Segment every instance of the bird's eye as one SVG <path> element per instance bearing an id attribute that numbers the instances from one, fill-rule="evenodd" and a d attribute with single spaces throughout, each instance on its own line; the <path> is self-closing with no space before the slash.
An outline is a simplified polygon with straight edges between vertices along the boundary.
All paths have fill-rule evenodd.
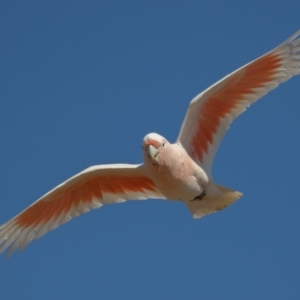
<path id="1" fill-rule="evenodd" d="M 164 148 L 165 144 L 165 143 L 163 143 L 162 145 Z"/>

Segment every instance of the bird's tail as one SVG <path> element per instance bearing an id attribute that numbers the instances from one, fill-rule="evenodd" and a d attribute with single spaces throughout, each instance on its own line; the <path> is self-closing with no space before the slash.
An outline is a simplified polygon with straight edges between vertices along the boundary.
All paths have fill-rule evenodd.
<path id="1" fill-rule="evenodd" d="M 216 212 L 230 205 L 240 198 L 241 196 L 242 198 L 242 193 L 230 189 L 219 185 L 215 185 L 215 186 L 219 191 L 220 193 L 218 197 L 211 197 L 207 195 L 201 200 L 195 200 L 187 202 L 186 203 L 187 206 L 190 211 L 195 219 L 200 218 L 206 215 L 211 213 Z"/>

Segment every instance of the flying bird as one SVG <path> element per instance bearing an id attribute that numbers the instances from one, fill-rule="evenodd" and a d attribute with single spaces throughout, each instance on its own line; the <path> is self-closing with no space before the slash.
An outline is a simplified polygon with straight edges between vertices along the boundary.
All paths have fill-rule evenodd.
<path id="1" fill-rule="evenodd" d="M 5 251 L 9 246 L 8 255 L 17 249 L 23 250 L 32 240 L 40 237 L 73 218 L 105 204 L 152 198 L 157 198 L 181 201 L 187 206 L 194 218 L 199 218 L 227 207 L 242 196 L 240 192 L 224 187 L 215 183 L 211 174 L 213 160 L 221 141 L 232 121 L 240 115 L 249 106 L 281 83 L 296 75 L 300 75 L 300 29 L 292 37 L 271 51 L 231 73 L 195 97 L 190 103 L 177 139 L 173 145 L 164 137 L 156 133 L 147 134 L 142 141 L 143 164 L 136 165 L 126 164 L 113 164 L 93 166 L 84 170 L 51 190 L 19 214 L 0 227 L 0 253 Z"/>

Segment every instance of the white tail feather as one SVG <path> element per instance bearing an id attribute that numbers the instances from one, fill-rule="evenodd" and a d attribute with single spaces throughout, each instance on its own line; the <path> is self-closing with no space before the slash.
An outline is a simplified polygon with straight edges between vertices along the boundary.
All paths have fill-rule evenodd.
<path id="1" fill-rule="evenodd" d="M 216 212 L 230 205 L 240 198 L 242 197 L 242 193 L 230 189 L 219 185 L 216 185 L 216 186 L 222 194 L 218 197 L 209 197 L 207 194 L 202 200 L 198 201 L 197 200 L 193 201 L 186 202 L 186 204 L 192 215 L 194 219 L 200 218 L 206 215 L 211 213 Z"/>

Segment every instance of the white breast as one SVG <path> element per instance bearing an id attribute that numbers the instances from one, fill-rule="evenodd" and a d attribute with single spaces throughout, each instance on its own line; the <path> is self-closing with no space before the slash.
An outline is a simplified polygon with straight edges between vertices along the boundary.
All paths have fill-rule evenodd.
<path id="1" fill-rule="evenodd" d="M 204 171 L 193 161 L 182 147 L 181 145 L 175 144 L 169 144 L 167 149 L 165 149 L 159 153 L 159 164 L 153 166 L 151 163 L 147 163 L 147 158 L 145 161 L 145 166 L 149 171 L 151 178 L 157 186 L 160 192 L 164 194 L 168 200 L 177 200 L 188 201 L 193 199 L 201 194 L 203 190 L 203 185 L 207 184 L 209 180 Z"/>

